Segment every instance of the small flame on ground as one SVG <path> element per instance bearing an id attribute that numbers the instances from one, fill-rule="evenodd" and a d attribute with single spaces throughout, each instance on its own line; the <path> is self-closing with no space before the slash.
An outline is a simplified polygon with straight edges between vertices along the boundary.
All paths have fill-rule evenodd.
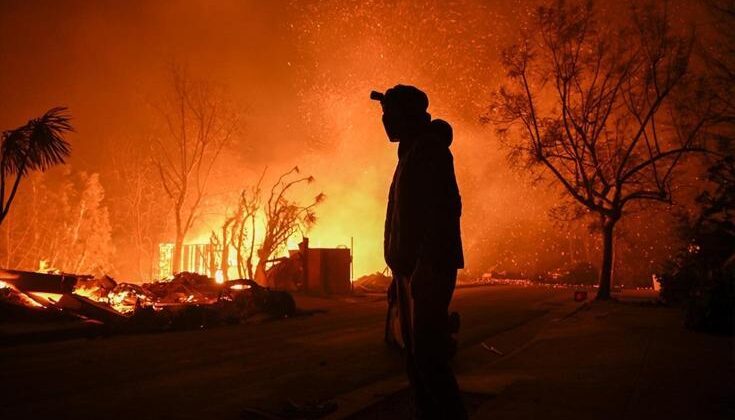
<path id="1" fill-rule="evenodd" d="M 62 297 L 64 295 L 57 293 L 33 292 L 29 292 L 25 294 L 27 294 L 31 295 L 35 297 L 43 299 L 51 302 L 54 303 L 58 302 Z"/>

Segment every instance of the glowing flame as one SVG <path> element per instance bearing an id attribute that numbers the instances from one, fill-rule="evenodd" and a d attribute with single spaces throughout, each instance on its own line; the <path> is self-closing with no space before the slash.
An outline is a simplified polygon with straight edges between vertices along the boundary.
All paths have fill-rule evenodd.
<path id="1" fill-rule="evenodd" d="M 27 294 L 32 296 L 38 298 L 54 303 L 58 302 L 61 298 L 64 295 L 56 293 L 33 292 L 28 292 Z"/>
<path id="2" fill-rule="evenodd" d="M 223 273 L 221 269 L 217 269 L 215 275 L 215 282 L 218 284 L 223 284 L 224 282 L 224 277 Z"/>
<path id="3" fill-rule="evenodd" d="M 22 303 L 28 306 L 33 307 L 45 308 L 46 306 L 37 300 L 43 300 L 44 302 L 48 302 L 45 296 L 37 296 L 29 294 L 24 293 L 19 290 L 12 284 L 0 280 L 0 289 L 9 289 L 12 293 L 16 294 Z M 59 297 L 62 295 L 58 295 L 55 297 Z"/>

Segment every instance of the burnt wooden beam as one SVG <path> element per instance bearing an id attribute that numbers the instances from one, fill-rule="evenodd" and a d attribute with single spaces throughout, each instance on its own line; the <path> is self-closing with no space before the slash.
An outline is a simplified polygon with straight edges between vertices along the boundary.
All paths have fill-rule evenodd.
<path id="1" fill-rule="evenodd" d="M 0 269 L 0 280 L 10 284 L 19 290 L 25 292 L 55 293 L 59 294 L 70 293 L 73 291 L 79 276 L 66 274 L 50 274 L 24 271 Z"/>

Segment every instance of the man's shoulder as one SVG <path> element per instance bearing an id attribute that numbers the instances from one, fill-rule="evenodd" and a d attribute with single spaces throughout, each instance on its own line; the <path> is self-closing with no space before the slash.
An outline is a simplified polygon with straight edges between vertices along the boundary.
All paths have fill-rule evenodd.
<path id="1" fill-rule="evenodd" d="M 453 158 L 451 151 L 447 146 L 439 143 L 428 138 L 427 141 L 419 147 L 416 151 L 415 157 L 420 160 L 427 163 L 444 164 L 452 162 Z"/>

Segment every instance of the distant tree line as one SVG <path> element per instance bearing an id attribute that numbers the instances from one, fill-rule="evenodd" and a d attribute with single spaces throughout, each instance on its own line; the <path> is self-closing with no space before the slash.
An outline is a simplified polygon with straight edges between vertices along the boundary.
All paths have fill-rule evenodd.
<path id="1" fill-rule="evenodd" d="M 114 270 L 113 259 L 115 250 L 112 239 L 112 228 L 109 212 L 104 200 L 104 191 L 98 175 L 72 171 L 68 166 L 45 173 L 30 173 L 21 187 L 14 202 L 11 215 L 0 226 L 0 266 L 13 269 L 32 270 L 57 270 L 73 273 L 103 274 Z"/>

